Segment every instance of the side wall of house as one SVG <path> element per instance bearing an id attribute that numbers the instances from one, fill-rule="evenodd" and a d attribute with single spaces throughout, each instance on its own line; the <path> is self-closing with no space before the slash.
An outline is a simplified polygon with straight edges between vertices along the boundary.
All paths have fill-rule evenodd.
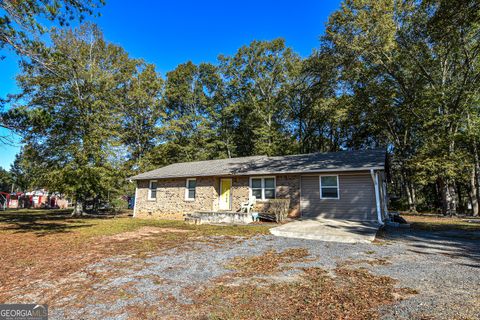
<path id="1" fill-rule="evenodd" d="M 339 186 L 339 199 L 320 199 L 320 174 L 316 175 L 306 175 L 301 177 L 301 206 L 302 216 L 313 218 L 332 218 L 350 220 L 374 221 L 377 219 L 375 194 L 374 185 L 370 172 L 360 172 L 356 173 L 340 172 L 332 172 L 324 175 L 337 175 Z"/>

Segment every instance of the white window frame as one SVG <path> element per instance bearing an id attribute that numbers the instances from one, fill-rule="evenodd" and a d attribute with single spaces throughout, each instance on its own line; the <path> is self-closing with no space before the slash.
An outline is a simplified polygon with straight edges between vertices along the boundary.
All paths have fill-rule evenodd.
<path id="1" fill-rule="evenodd" d="M 327 199 L 336 200 L 340 199 L 340 192 L 339 179 L 339 175 L 335 175 L 328 174 L 324 175 L 320 175 L 319 178 L 319 189 L 320 199 Z M 337 197 L 323 197 L 322 194 L 322 177 L 335 177 L 337 181 L 337 187 L 336 185 L 337 191 Z M 328 186 L 324 187 L 327 188 L 332 188 L 334 187 Z"/>
<path id="2" fill-rule="evenodd" d="M 195 197 L 193 198 L 189 198 L 189 191 L 188 184 L 189 186 L 189 181 L 196 181 L 196 178 L 188 178 L 186 179 L 185 192 L 185 201 L 195 201 L 196 195 L 196 182 L 195 185 Z"/>
<path id="3" fill-rule="evenodd" d="M 157 197 L 158 189 L 158 180 L 151 180 L 149 181 L 148 196 L 148 200 L 151 201 L 156 201 Z M 154 190 L 156 191 L 155 194 L 156 195 L 155 198 L 152 198 L 152 183 L 155 183 L 153 182 L 157 183 L 157 188 Z"/>
<path id="4" fill-rule="evenodd" d="M 266 199 L 265 196 L 265 179 L 273 178 L 274 182 L 274 197 L 273 199 L 276 199 L 276 177 L 274 176 L 253 176 L 255 177 L 250 177 L 249 182 L 249 197 L 252 197 L 253 192 L 252 187 L 252 180 L 255 179 L 261 179 L 261 187 L 262 195 L 261 199 L 256 199 L 262 201 L 266 201 L 273 200 L 271 199 Z"/>

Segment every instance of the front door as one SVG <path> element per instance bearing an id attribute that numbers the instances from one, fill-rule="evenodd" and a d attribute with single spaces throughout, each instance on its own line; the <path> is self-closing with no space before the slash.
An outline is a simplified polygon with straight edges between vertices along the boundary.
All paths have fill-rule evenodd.
<path id="1" fill-rule="evenodd" d="M 219 206 L 220 210 L 230 210 L 231 208 L 231 192 L 232 180 L 230 179 L 221 179 L 220 182 L 220 197 Z"/>

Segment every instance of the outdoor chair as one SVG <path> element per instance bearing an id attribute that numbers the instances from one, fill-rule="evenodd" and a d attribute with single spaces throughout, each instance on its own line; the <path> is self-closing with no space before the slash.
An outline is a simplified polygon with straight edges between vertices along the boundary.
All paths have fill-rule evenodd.
<path id="1" fill-rule="evenodd" d="M 241 203 L 241 206 L 240 211 L 243 212 L 250 213 L 250 210 L 252 210 L 254 206 L 256 201 L 256 197 L 255 196 L 251 196 L 248 201 L 243 203 Z"/>

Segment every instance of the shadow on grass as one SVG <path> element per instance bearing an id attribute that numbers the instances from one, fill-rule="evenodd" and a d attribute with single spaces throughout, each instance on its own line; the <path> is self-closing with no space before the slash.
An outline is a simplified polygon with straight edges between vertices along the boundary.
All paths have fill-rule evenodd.
<path id="1" fill-rule="evenodd" d="M 421 255 L 428 255 L 439 254 L 448 256 L 454 259 L 462 259 L 459 264 L 477 268 L 480 268 L 480 231 L 450 230 L 423 230 L 413 229 L 385 228 L 380 237 L 388 240 L 403 241 L 407 242 L 410 247 L 409 251 Z M 465 263 L 464 260 L 468 260 L 472 263 Z"/>
<path id="2" fill-rule="evenodd" d="M 93 218 L 97 218 L 101 219 L 108 218 L 107 216 L 99 216 L 71 217 L 71 210 L 51 210 L 33 209 L 31 210 L 11 210 L 0 213 L 0 231 L 11 231 L 15 233 L 33 233 L 39 236 L 42 236 L 50 234 L 65 233 L 71 232 L 79 228 L 91 227 L 93 224 L 87 222 Z"/>

